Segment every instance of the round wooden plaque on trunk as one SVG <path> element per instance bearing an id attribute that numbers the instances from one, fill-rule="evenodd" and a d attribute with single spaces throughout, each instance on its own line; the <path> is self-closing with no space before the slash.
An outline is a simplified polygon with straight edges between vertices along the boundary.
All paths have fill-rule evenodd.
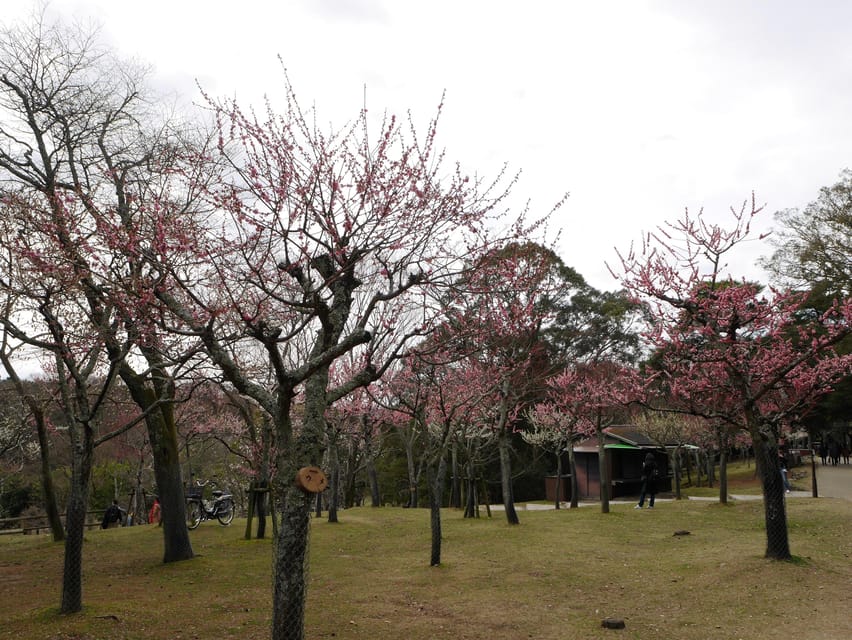
<path id="1" fill-rule="evenodd" d="M 317 467 L 313 466 L 308 466 L 298 470 L 296 476 L 296 485 L 303 491 L 311 493 L 320 493 L 327 487 L 328 483 L 327 479 L 323 471 Z"/>

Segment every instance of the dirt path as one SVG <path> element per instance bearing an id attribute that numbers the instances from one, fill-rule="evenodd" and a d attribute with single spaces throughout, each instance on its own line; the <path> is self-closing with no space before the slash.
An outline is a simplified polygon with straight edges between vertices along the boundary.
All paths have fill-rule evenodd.
<path id="1" fill-rule="evenodd" d="M 827 465 L 823 465 L 818 462 L 816 468 L 818 495 L 822 497 L 831 497 L 852 500 L 852 465 L 848 464 L 842 464 L 835 466 Z"/>

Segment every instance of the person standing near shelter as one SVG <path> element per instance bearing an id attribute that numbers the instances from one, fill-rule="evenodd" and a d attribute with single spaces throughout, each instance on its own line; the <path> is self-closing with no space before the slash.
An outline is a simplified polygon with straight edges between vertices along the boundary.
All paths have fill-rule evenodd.
<path id="1" fill-rule="evenodd" d="M 819 454 L 821 461 L 821 465 L 826 465 L 827 461 L 828 453 L 828 446 L 824 441 L 820 443 L 819 450 Z"/>
<path id="2" fill-rule="evenodd" d="M 840 459 L 840 446 L 838 442 L 831 440 L 829 444 L 829 459 L 832 466 L 838 466 Z"/>
<path id="3" fill-rule="evenodd" d="M 787 493 L 791 492 L 791 486 L 788 479 L 788 474 L 785 454 L 783 452 L 779 452 L 779 463 L 780 471 L 782 478 L 783 484 Z"/>
<path id="4" fill-rule="evenodd" d="M 648 508 L 654 508 L 655 498 L 657 490 L 657 480 L 659 476 L 659 469 L 654 454 L 648 451 L 645 458 L 642 469 L 642 479 L 643 483 L 641 492 L 639 502 L 634 508 L 639 509 L 643 508 L 646 495 L 650 498 Z"/>

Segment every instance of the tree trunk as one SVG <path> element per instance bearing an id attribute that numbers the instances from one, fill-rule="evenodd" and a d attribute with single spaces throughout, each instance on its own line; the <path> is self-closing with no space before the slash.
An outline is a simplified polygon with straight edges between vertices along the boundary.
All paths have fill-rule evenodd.
<path id="1" fill-rule="evenodd" d="M 691 470 L 691 456 L 689 451 L 687 451 L 685 457 L 687 477 L 687 482 L 690 487 L 694 486 L 693 484 Z"/>
<path id="2" fill-rule="evenodd" d="M 275 528 L 273 500 L 271 490 L 270 471 L 272 463 L 273 426 L 269 414 L 260 414 L 261 420 L 261 456 L 259 474 L 256 486 L 264 490 L 257 495 L 256 513 L 258 518 L 257 539 L 265 539 L 267 516 L 271 511 L 273 519 L 273 531 Z"/>
<path id="3" fill-rule="evenodd" d="M 777 445 L 760 434 L 752 435 L 756 463 L 761 479 L 763 490 L 766 534 L 767 538 L 765 557 L 780 560 L 788 560 L 792 557 L 790 552 L 786 514 L 784 488 L 780 468 L 779 458 Z"/>
<path id="4" fill-rule="evenodd" d="M 368 481 L 370 487 L 371 499 L 371 507 L 377 507 L 381 506 L 381 496 L 378 478 L 378 474 L 375 465 L 375 459 L 376 455 L 373 449 L 372 435 L 369 429 L 365 428 L 364 432 L 365 444 L 365 464 Z"/>
<path id="5" fill-rule="evenodd" d="M 127 510 L 132 517 L 132 524 L 148 523 L 148 507 L 145 499 L 142 476 L 144 467 L 144 456 L 142 450 L 140 449 L 139 461 L 136 472 L 136 477 L 132 493 L 131 508 Z"/>
<path id="6" fill-rule="evenodd" d="M 194 556 L 186 523 L 185 500 L 178 452 L 177 431 L 172 419 L 170 424 L 164 419 L 153 416 L 147 422 L 149 437 L 154 454 L 154 469 L 161 509 L 164 547 L 163 562 L 167 563 L 190 559 Z"/>
<path id="7" fill-rule="evenodd" d="M 327 521 L 330 523 L 338 523 L 338 512 L 340 488 L 340 473 L 339 454 L 335 435 L 330 433 L 328 453 L 328 461 L 329 465 L 328 472 L 329 486 L 328 509 L 328 516 Z"/>
<path id="8" fill-rule="evenodd" d="M 338 447 L 337 477 L 338 491 L 337 508 L 341 508 L 345 509 L 354 507 L 356 502 L 355 491 L 355 482 L 356 466 L 355 468 L 352 452 L 351 436 L 347 438 L 348 442 L 347 451 L 345 457 L 341 457 L 341 447 Z"/>
<path id="9" fill-rule="evenodd" d="M 682 500 L 681 483 L 681 469 L 680 446 L 676 446 L 674 449 L 674 464 L 675 494 L 677 500 Z"/>
<path id="10" fill-rule="evenodd" d="M 92 455 L 94 447 L 93 436 L 89 424 L 79 428 L 84 432 L 72 438 L 72 475 L 66 513 L 66 530 L 62 592 L 60 612 L 66 614 L 82 611 L 82 565 L 83 543 L 92 466 Z"/>
<path id="11" fill-rule="evenodd" d="M 184 450 L 186 461 L 186 483 L 188 486 L 194 476 L 194 473 L 192 469 L 191 457 L 190 442 L 191 436 L 187 435 L 185 438 L 184 444 L 185 450 Z"/>
<path id="12" fill-rule="evenodd" d="M 232 404 L 241 412 L 250 439 L 252 448 L 260 448 L 260 455 L 256 462 L 255 479 L 250 482 L 247 506 L 247 518 L 244 538 L 249 541 L 252 537 L 252 530 L 253 518 L 257 518 L 256 540 L 265 538 L 268 509 L 267 505 L 270 501 L 269 479 L 271 464 L 272 428 L 270 416 L 260 410 L 259 406 L 246 403 L 244 398 L 239 395 L 225 390 Z"/>
<path id="13" fill-rule="evenodd" d="M 816 464 L 816 458 L 817 452 L 813 449 L 811 449 L 811 455 L 812 489 L 812 498 L 819 498 Z"/>
<path id="14" fill-rule="evenodd" d="M 452 473 L 451 479 L 450 502 L 449 507 L 458 509 L 462 507 L 461 492 L 460 466 L 459 466 L 457 446 L 454 441 L 454 443 L 451 449 Z"/>
<path id="15" fill-rule="evenodd" d="M 264 539 L 265 535 L 267 519 L 267 505 L 268 491 L 269 483 L 265 478 L 263 481 L 257 482 L 255 486 L 259 489 L 266 489 L 254 492 L 255 506 L 255 514 L 258 520 L 256 539 Z"/>
<path id="16" fill-rule="evenodd" d="M 557 467 L 555 487 L 555 502 L 554 506 L 556 510 L 560 509 L 561 496 L 560 493 L 562 489 L 562 458 L 561 451 L 557 451 Z"/>
<path id="17" fill-rule="evenodd" d="M 411 508 L 417 507 L 419 499 L 418 494 L 418 480 L 414 452 L 410 442 L 406 442 L 406 452 L 409 488 L 408 503 L 404 506 Z"/>
<path id="18" fill-rule="evenodd" d="M 326 429 L 325 413 L 327 405 L 328 366 L 319 370 L 306 380 L 304 388 L 304 414 L 302 428 L 294 439 L 290 412 L 293 396 L 293 388 L 278 389 L 277 441 L 279 454 L 274 494 L 275 499 L 280 501 L 281 521 L 277 531 L 275 543 L 272 633 L 272 640 L 304 640 L 304 617 L 307 588 L 306 572 L 308 561 L 307 552 L 309 537 L 310 513 L 314 496 L 303 492 L 295 487 L 294 479 L 299 468 L 310 465 L 317 465 L 322 460 Z"/>
<path id="19" fill-rule="evenodd" d="M 728 460 L 727 450 L 727 446 L 723 446 L 720 448 L 719 471 L 719 486 L 720 504 L 728 504 L 727 458 Z"/>
<path id="20" fill-rule="evenodd" d="M 490 495 L 486 481 L 485 481 L 484 476 L 481 480 L 481 495 L 483 496 L 487 517 L 490 518 L 492 517 L 492 513 L 490 507 L 491 502 Z M 476 493 L 477 502 L 476 507 L 476 517 L 479 517 L 479 505 L 482 503 L 479 500 L 479 490 Z"/>
<path id="21" fill-rule="evenodd" d="M 346 439 L 347 443 L 347 453 L 345 467 L 338 462 L 339 474 L 342 479 L 341 484 L 341 493 L 343 497 L 343 504 L 344 508 L 351 508 L 355 506 L 361 506 L 363 499 L 362 492 L 358 491 L 357 475 L 360 467 L 360 460 L 362 452 L 354 435 L 348 435 Z"/>
<path id="22" fill-rule="evenodd" d="M 598 459 L 600 487 L 600 495 L 601 509 L 602 513 L 610 513 L 610 482 L 605 447 L 605 438 L 603 430 L 599 423 L 596 430 L 598 441 Z"/>
<path id="23" fill-rule="evenodd" d="M 575 456 L 573 446 L 573 442 L 571 442 L 568 447 L 569 463 L 569 471 L 571 479 L 571 491 L 570 508 L 573 509 L 578 508 L 578 483 L 577 478 Z"/>
<path id="24" fill-rule="evenodd" d="M 431 554 L 430 559 L 430 566 L 439 566 L 441 562 L 441 537 L 442 533 L 441 524 L 441 516 L 440 512 L 444 486 L 444 481 L 447 467 L 445 457 L 442 452 L 440 456 L 433 480 L 430 484 L 431 488 L 430 503 Z"/>
<path id="25" fill-rule="evenodd" d="M 248 489 L 247 514 L 245 531 L 243 539 L 250 540 L 252 536 L 252 528 L 256 499 L 256 482 L 251 481 Z"/>
<path id="26" fill-rule="evenodd" d="M 477 495 L 475 471 L 475 466 L 472 460 L 469 460 L 467 467 L 466 494 L 464 518 L 473 518 L 479 516 L 476 500 Z"/>
<path id="27" fill-rule="evenodd" d="M 145 420 L 153 453 L 154 471 L 161 506 L 164 549 L 163 562 L 167 563 L 190 559 L 194 556 L 186 523 L 185 501 L 181 468 L 179 458 L 177 431 L 172 404 L 164 404 L 160 408 L 149 413 Z"/>
<path id="28" fill-rule="evenodd" d="M 313 496 L 302 492 L 287 482 L 281 482 L 276 488 L 276 496 L 281 496 L 281 520 L 275 543 L 272 632 L 272 640 L 304 640 L 304 616 L 307 587 L 306 575 L 311 503 Z"/>
<path id="29" fill-rule="evenodd" d="M 135 402 L 145 414 L 145 422 L 153 455 L 154 471 L 161 508 L 164 549 L 163 562 L 167 563 L 189 559 L 194 556 L 186 523 L 185 500 L 179 455 L 178 434 L 172 402 L 174 398 L 173 381 L 165 371 L 154 366 L 150 377 L 137 375 L 128 365 L 123 364 L 119 370 L 120 375 Z M 148 362 L 155 361 L 156 355 L 152 355 Z"/>
<path id="30" fill-rule="evenodd" d="M 510 451 L 508 433 L 503 427 L 498 434 L 498 443 L 501 473 L 501 486 L 503 497 L 503 503 L 508 524 L 515 525 L 520 523 L 515 507 L 513 494 L 511 468 Z"/>
<path id="31" fill-rule="evenodd" d="M 36 398 L 29 394 L 11 362 L 5 350 L 0 350 L 0 359 L 19 396 L 27 405 L 34 418 L 39 447 L 40 469 L 44 507 L 54 542 L 64 541 L 65 536 L 57 501 L 50 465 L 50 447 L 47 433 L 48 431 L 43 408 Z"/>
<path id="32" fill-rule="evenodd" d="M 369 457 L 366 462 L 366 471 L 371 494 L 371 507 L 380 507 L 382 503 L 380 489 L 378 479 L 378 475 L 373 458 Z"/>
<path id="33" fill-rule="evenodd" d="M 515 509 L 512 482 L 509 435 L 508 430 L 509 399 L 510 385 L 509 379 L 504 379 L 501 384 L 501 399 L 499 409 L 499 417 L 497 423 L 497 436 L 501 475 L 501 486 L 504 508 L 508 524 L 519 524 L 519 519 Z"/>
<path id="34" fill-rule="evenodd" d="M 54 542 L 64 541 L 65 535 L 57 503 L 56 494 L 51 472 L 49 456 L 49 443 L 43 414 L 40 409 L 35 413 L 40 459 L 40 471 L 44 506 Z"/>
<path id="35" fill-rule="evenodd" d="M 708 488 L 713 488 L 714 483 L 715 479 L 715 457 L 712 451 L 708 451 L 706 454 L 706 468 L 707 472 Z"/>

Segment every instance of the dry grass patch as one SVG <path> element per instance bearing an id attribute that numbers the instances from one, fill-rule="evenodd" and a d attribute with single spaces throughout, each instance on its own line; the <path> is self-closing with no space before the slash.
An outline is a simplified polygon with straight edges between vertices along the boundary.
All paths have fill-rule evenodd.
<path id="1" fill-rule="evenodd" d="M 852 502 L 800 499 L 789 502 L 791 544 L 797 560 L 787 563 L 763 560 L 762 506 L 758 501 L 724 507 L 711 502 L 664 502 L 652 511 L 634 511 L 630 505 L 617 505 L 605 516 L 595 506 L 574 510 L 521 512 L 522 525 L 510 528 L 499 513 L 492 519 L 464 520 L 458 511 L 444 512 L 444 565 L 430 569 L 428 511 L 359 508 L 341 512 L 342 523 L 313 522 L 309 603 L 307 618 L 308 638 L 505 639 L 606 638 L 704 640 L 711 638 L 775 639 L 780 633 L 802 640 L 852 637 L 852 622 L 840 613 L 848 609 L 852 569 L 848 525 L 852 518 Z M 160 531 L 150 526 L 87 533 L 83 614 L 58 616 L 62 548 L 43 537 L 0 537 L 1 638 L 77 639 L 122 638 L 161 640 L 204 637 L 257 639 L 270 637 L 271 542 L 241 540 L 243 529 L 237 521 L 228 529 L 208 522 L 191 534 L 198 559 L 162 566 Z M 604 630 L 599 625 L 607 615 L 626 619 L 626 630 Z M 683 528 L 692 532 L 687 536 L 672 535 Z"/>

